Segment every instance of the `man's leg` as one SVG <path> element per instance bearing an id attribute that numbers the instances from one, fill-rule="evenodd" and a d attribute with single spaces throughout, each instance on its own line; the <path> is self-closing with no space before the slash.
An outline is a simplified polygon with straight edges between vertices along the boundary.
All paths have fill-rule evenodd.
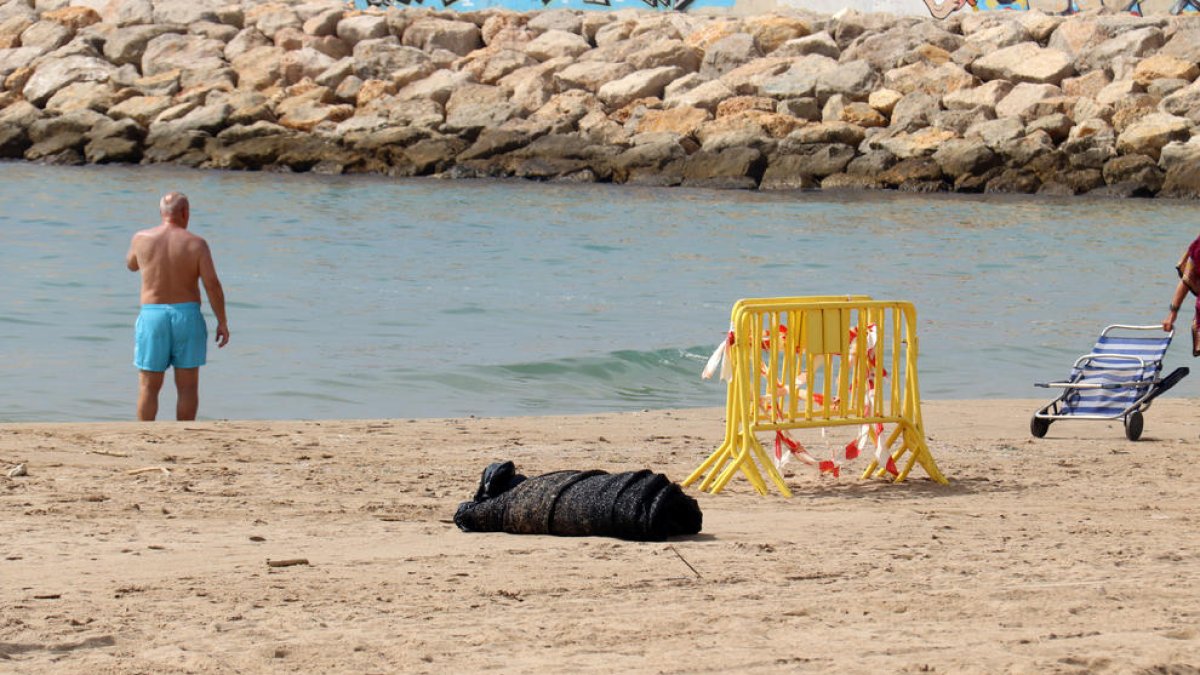
<path id="1" fill-rule="evenodd" d="M 195 368 L 174 368 L 174 374 L 177 391 L 177 408 L 176 419 L 186 421 L 195 420 L 198 408 L 198 391 L 199 367 Z"/>
<path id="2" fill-rule="evenodd" d="M 137 406 L 137 416 L 140 421 L 155 421 L 158 407 L 158 396 L 164 380 L 164 373 L 144 370 L 139 370 L 139 396 Z"/>

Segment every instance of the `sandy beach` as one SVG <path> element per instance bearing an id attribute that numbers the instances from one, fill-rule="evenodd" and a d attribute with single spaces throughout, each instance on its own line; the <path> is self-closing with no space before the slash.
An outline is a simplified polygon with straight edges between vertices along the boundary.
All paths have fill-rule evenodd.
<path id="1" fill-rule="evenodd" d="M 1200 432 L 1199 401 L 1163 399 L 1147 413 L 1143 441 L 1130 443 L 1118 423 L 1059 423 L 1040 441 L 1028 436 L 1028 418 L 1039 401 L 926 402 L 925 417 L 932 451 L 952 485 L 938 486 L 916 471 L 906 484 L 824 477 L 795 462 L 789 466 L 794 499 L 758 496 L 742 478 L 716 497 L 689 489 L 705 512 L 702 534 L 665 543 L 459 532 L 451 521 L 456 505 L 473 494 L 482 468 L 496 459 L 511 459 L 530 476 L 558 469 L 655 470 L 681 481 L 715 446 L 723 434 L 722 411 L 712 409 L 534 418 L 352 421 L 53 424 L 0 424 L 0 470 L 25 462 L 28 476 L 0 479 L 0 673 L 448 672 L 1029 672 L 1200 673 Z M 298 559 L 308 563 L 275 568 L 267 563 Z"/>

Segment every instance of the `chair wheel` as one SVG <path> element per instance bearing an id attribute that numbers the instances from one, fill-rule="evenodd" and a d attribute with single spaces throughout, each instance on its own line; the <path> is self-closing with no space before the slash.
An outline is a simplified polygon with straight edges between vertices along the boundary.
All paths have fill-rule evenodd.
<path id="1" fill-rule="evenodd" d="M 1033 436 L 1037 438 L 1043 438 L 1046 434 L 1052 420 L 1041 418 L 1035 416 L 1031 418 L 1030 427 L 1030 431 Z"/>
<path id="2" fill-rule="evenodd" d="M 1125 430 L 1128 440 L 1133 441 L 1137 441 L 1141 436 L 1143 429 L 1144 420 L 1140 411 L 1134 411 L 1125 417 Z"/>

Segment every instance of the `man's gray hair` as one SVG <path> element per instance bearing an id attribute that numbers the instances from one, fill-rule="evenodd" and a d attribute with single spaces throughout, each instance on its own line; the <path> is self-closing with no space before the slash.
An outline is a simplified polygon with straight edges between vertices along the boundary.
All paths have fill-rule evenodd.
<path id="1" fill-rule="evenodd" d="M 161 198 L 160 203 L 160 213 L 164 216 L 177 216 L 181 214 L 182 210 L 188 206 L 189 202 L 188 198 L 184 193 L 172 191 L 168 193 Z"/>

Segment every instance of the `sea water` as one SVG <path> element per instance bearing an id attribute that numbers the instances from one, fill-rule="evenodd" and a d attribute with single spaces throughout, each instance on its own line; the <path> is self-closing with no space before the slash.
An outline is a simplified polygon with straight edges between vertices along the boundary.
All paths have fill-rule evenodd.
<path id="1" fill-rule="evenodd" d="M 139 277 L 124 268 L 130 237 L 138 229 L 158 224 L 158 197 L 170 189 L 187 192 L 192 204 L 191 230 L 208 239 L 226 294 L 232 341 L 223 349 L 209 348 L 209 364 L 201 370 L 201 419 L 391 418 L 528 415 L 723 405 L 725 386 L 699 378 L 704 362 L 728 329 L 729 310 L 737 298 L 855 293 L 915 303 L 919 317 L 921 386 L 924 398 L 1052 398 L 1032 383 L 1063 377 L 1106 324 L 1161 322 L 1177 278 L 1173 265 L 1200 228 L 1195 204 L 1171 201 L 807 192 L 769 193 L 561 184 L 193 171 L 158 167 L 67 168 L 0 162 L 0 422 L 131 419 L 137 392 L 131 332 L 138 309 Z M 1191 361 L 1185 329 L 1168 354 L 1168 369 Z M 1172 393 L 1191 397 L 1200 393 L 1200 377 L 1193 377 Z M 174 398 L 168 379 L 159 416 L 171 418 Z"/>

